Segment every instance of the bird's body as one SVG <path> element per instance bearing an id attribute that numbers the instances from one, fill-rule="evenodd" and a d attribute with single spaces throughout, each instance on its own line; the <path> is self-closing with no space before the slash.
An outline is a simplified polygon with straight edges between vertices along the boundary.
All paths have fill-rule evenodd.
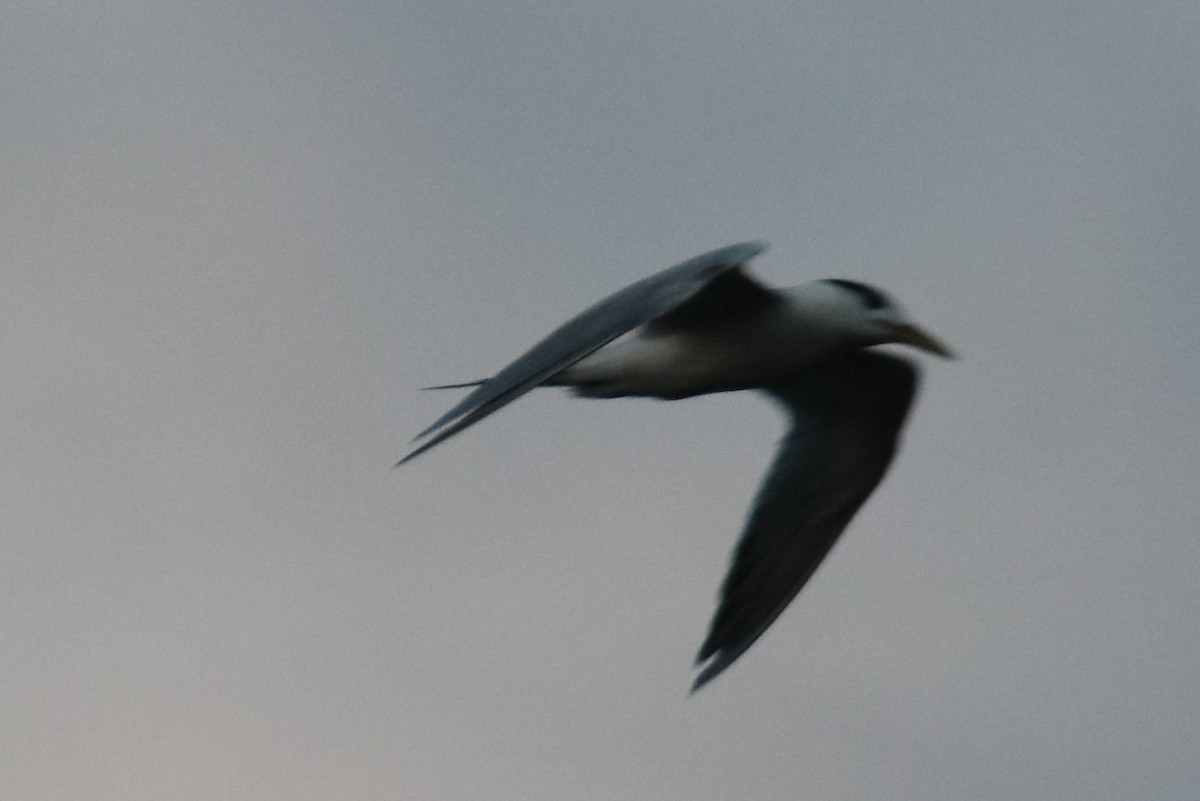
<path id="1" fill-rule="evenodd" d="M 734 315 L 710 325 L 643 326 L 628 338 L 611 343 L 557 374 L 550 384 L 576 387 L 580 394 L 601 397 L 640 396 L 676 399 L 711 393 L 761 387 L 765 383 L 793 374 L 842 348 L 837 329 L 822 325 L 823 317 L 812 312 L 822 310 L 827 293 L 837 293 L 822 281 L 776 292 L 779 298 L 750 314 Z"/>
<path id="2" fill-rule="evenodd" d="M 402 464 L 538 386 L 568 386 L 587 397 L 649 396 L 670 399 L 741 389 L 762 389 L 786 407 L 793 423 L 755 501 L 723 588 L 720 606 L 697 660 L 704 666 L 693 687 L 697 689 L 727 667 L 758 638 L 798 592 L 885 473 L 915 391 L 917 369 L 904 359 L 863 349 L 895 341 L 949 357 L 945 347 L 907 321 L 901 311 L 881 291 L 852 281 L 829 279 L 776 291 L 745 276 L 741 267 L 764 246 L 748 243 L 709 252 L 622 289 L 570 320 L 490 379 L 465 385 L 476 388 L 418 437 L 429 439 L 402 460 Z"/>

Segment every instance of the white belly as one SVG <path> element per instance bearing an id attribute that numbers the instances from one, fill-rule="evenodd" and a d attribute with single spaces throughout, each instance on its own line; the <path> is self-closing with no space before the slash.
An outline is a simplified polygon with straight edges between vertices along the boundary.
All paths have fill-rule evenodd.
<path id="1" fill-rule="evenodd" d="M 574 386 L 583 395 L 610 397 L 629 395 L 678 398 L 701 394 L 763 386 L 795 373 L 830 351 L 829 341 L 807 325 L 800 329 L 781 320 L 760 321 L 757 325 L 714 331 L 674 333 L 649 337 L 639 335 L 612 343 L 558 374 L 551 383 Z"/>

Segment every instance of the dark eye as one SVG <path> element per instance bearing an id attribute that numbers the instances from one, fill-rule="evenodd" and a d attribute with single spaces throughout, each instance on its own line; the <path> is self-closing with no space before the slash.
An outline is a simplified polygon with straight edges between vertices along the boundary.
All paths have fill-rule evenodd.
<path id="1" fill-rule="evenodd" d="M 843 279 L 824 279 L 825 282 L 841 287 L 856 295 L 866 308 L 872 310 L 886 308 L 891 305 L 885 295 L 873 287 L 854 281 Z"/>

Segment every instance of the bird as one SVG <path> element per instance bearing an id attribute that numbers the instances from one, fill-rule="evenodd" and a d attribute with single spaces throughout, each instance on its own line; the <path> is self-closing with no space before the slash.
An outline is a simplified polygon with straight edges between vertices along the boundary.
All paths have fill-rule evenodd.
<path id="1" fill-rule="evenodd" d="M 945 358 L 955 357 L 947 346 L 911 321 L 901 307 L 879 288 L 848 279 L 822 279 L 791 287 L 771 288 L 747 273 L 747 263 L 767 248 L 762 242 L 745 242 L 707 252 L 624 287 L 574 317 L 487 379 L 435 386 L 428 389 L 471 388 L 470 392 L 412 440 L 417 446 L 394 466 L 402 466 L 537 387 L 568 387 L 580 396 L 594 398 L 645 397 L 673 400 L 720 392 L 757 389 L 781 404 L 791 422 L 751 506 L 720 590 L 716 611 L 695 659 L 694 693 L 733 664 L 766 631 L 802 589 L 889 468 L 917 389 L 920 370 L 913 361 L 874 347 L 901 344 Z"/>

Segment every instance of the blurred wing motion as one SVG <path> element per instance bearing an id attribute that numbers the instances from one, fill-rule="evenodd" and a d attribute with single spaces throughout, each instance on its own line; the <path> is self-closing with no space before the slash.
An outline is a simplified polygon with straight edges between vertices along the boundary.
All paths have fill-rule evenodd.
<path id="1" fill-rule="evenodd" d="M 895 453 L 899 433 L 915 393 L 917 368 L 902 359 L 876 352 L 858 351 L 822 363 L 787 383 L 765 389 L 787 407 L 793 422 L 759 491 L 721 591 L 719 606 L 696 661 L 702 668 L 693 685 L 694 692 L 727 668 L 761 636 L 807 582 L 846 526 L 883 477 Z"/>
<path id="2" fill-rule="evenodd" d="M 413 440 L 432 437 L 396 464 L 401 465 L 494 412 L 624 334 L 653 320 L 660 325 L 681 325 L 730 310 L 730 304 L 759 301 L 773 294 L 742 274 L 739 267 L 766 248 L 761 243 L 743 243 L 708 252 L 623 288 L 570 320 L 495 375 L 483 381 L 474 390 Z M 702 292 L 716 281 L 722 285 L 721 293 Z"/>

